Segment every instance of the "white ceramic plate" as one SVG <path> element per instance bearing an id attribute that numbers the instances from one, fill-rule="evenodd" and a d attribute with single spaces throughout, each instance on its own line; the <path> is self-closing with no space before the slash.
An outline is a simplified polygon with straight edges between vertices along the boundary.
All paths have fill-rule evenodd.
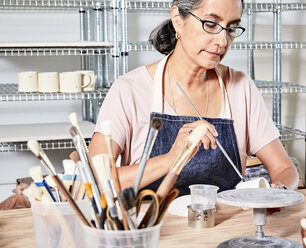
<path id="1" fill-rule="evenodd" d="M 187 206 L 191 204 L 191 196 L 189 195 L 186 195 L 179 197 L 174 200 L 170 205 L 168 208 L 168 212 L 171 214 L 184 217 L 188 217 L 188 211 Z"/>

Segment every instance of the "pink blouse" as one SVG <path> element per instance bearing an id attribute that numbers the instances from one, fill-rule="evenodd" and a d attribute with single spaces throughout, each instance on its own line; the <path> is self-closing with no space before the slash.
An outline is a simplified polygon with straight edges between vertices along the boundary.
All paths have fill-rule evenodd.
<path id="1" fill-rule="evenodd" d="M 153 85 L 153 81 L 145 66 L 141 66 L 118 78 L 111 87 L 101 107 L 96 126 L 95 131 L 102 133 L 101 122 L 108 120 L 112 122 L 112 138 L 120 146 L 122 154 L 121 165 L 128 165 L 138 163 L 142 154 L 143 149 L 149 127 Z M 236 71 L 230 68 L 230 77 L 227 92 L 233 122 L 241 160 L 242 167 L 244 172 L 246 165 L 247 156 L 255 154 L 263 147 L 279 137 L 279 133 L 272 120 L 261 96 L 257 88 L 251 79 L 244 73 L 240 71 Z M 164 97 L 164 114 L 176 115 L 176 114 Z"/>

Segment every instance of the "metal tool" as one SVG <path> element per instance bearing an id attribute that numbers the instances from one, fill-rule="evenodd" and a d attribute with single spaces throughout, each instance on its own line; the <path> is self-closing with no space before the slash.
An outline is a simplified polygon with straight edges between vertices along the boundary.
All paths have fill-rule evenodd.
<path id="1" fill-rule="evenodd" d="M 245 181 L 244 177 L 242 175 L 235 164 L 233 162 L 223 147 L 220 143 L 216 137 L 215 140 L 217 145 L 220 149 L 228 161 L 232 166 L 238 175 L 241 179 L 241 181 Z M 201 120 L 203 120 L 203 119 L 190 100 L 178 82 L 176 82 L 177 85 L 180 90 L 190 105 Z"/>

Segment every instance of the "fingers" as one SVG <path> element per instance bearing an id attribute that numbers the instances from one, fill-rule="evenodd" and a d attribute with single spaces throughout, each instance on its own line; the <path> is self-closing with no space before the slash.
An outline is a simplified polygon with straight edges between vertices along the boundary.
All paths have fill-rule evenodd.
<path id="1" fill-rule="evenodd" d="M 214 149 L 216 149 L 217 145 L 216 147 L 215 137 L 219 136 L 218 135 L 217 131 L 215 129 L 214 125 L 211 124 L 204 120 L 200 120 L 195 122 L 186 124 L 180 129 L 179 134 L 187 134 L 189 135 L 192 131 L 193 129 L 199 125 L 200 125 L 204 124 L 207 129 L 206 133 L 202 139 L 201 141 L 203 144 L 204 149 L 208 150 L 210 146 L 211 147 Z"/>

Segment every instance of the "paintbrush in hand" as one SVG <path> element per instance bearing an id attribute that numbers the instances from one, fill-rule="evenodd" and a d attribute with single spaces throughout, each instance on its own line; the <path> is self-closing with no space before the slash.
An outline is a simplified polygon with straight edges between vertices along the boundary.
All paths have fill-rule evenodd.
<path id="1" fill-rule="evenodd" d="M 159 186 L 156 193 L 161 206 L 164 200 L 172 189 L 173 189 L 176 182 L 178 176 L 194 151 L 196 147 L 207 132 L 207 128 L 203 123 L 195 128 L 193 130 L 189 136 L 187 141 L 184 146 L 181 152 L 171 167 L 170 171 L 167 174 Z M 152 216 L 153 206 L 152 203 L 140 224 L 140 228 L 148 227 L 154 225 Z"/>

